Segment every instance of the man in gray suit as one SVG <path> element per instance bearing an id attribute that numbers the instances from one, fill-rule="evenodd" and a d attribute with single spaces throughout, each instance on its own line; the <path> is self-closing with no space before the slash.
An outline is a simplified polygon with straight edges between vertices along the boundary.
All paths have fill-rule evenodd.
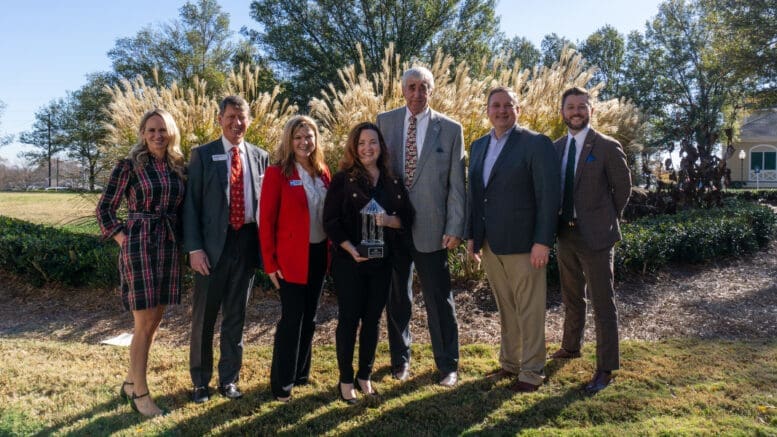
<path id="1" fill-rule="evenodd" d="M 520 110 L 517 96 L 509 87 L 498 87 L 490 90 L 487 101 L 487 115 L 493 127 L 490 133 L 472 143 L 469 169 L 467 245 L 469 254 L 479 262 L 482 250 L 483 264 L 499 309 L 501 325 L 500 369 L 492 374 L 493 378 L 518 377 L 510 388 L 519 392 L 529 392 L 537 390 L 544 380 L 545 342 L 546 269 L 550 250 L 554 243 L 560 198 L 558 166 L 552 143 L 548 137 L 519 127 L 516 122 Z"/>
<path id="2" fill-rule="evenodd" d="M 222 128 L 222 138 L 192 149 L 188 172 L 187 190 L 183 208 L 184 248 L 189 254 L 191 267 L 195 273 L 194 292 L 192 298 L 192 328 L 190 350 L 190 371 L 194 389 L 191 397 L 195 403 L 206 402 L 210 396 L 208 385 L 213 371 L 213 342 L 214 326 L 220 309 L 222 313 L 219 370 L 219 393 L 231 399 L 241 398 L 242 394 L 237 386 L 243 351 L 242 338 L 247 300 L 253 283 L 255 269 L 260 266 L 256 211 L 261 187 L 261 179 L 268 164 L 268 153 L 244 141 L 245 132 L 251 121 L 249 104 L 240 96 L 228 96 L 220 103 L 218 120 Z"/>
<path id="3" fill-rule="evenodd" d="M 434 88 L 434 77 L 428 69 L 415 66 L 404 73 L 402 79 L 402 90 L 407 106 L 377 115 L 377 123 L 386 141 L 395 175 L 402 176 L 408 188 L 410 201 L 416 211 L 412 232 L 405 233 L 405 245 L 393 254 L 393 270 L 391 291 L 387 305 L 387 319 L 393 378 L 405 381 L 409 376 L 411 334 L 409 329 L 412 297 L 412 268 L 414 264 L 421 283 L 436 366 L 441 374 L 438 384 L 449 387 L 456 385 L 459 354 L 458 327 L 448 265 L 448 251 L 458 246 L 463 235 L 465 222 L 465 200 L 463 132 L 460 124 L 428 107 L 428 100 Z"/>
<path id="4" fill-rule="evenodd" d="M 630 173 L 622 147 L 617 141 L 590 128 L 589 123 L 593 110 L 588 91 L 576 87 L 564 91 L 562 98 L 561 114 L 570 132 L 554 142 L 560 161 L 563 197 L 558 239 L 558 257 L 562 297 L 565 313 L 562 347 L 551 356 L 555 359 L 579 358 L 583 338 L 586 312 L 586 295 L 593 306 L 597 345 L 597 370 L 585 390 L 592 394 L 604 389 L 612 379 L 612 371 L 619 368 L 619 347 L 617 315 L 614 298 L 613 260 L 614 254 L 613 246 L 621 237 L 618 219 L 627 203 L 631 188 Z"/>

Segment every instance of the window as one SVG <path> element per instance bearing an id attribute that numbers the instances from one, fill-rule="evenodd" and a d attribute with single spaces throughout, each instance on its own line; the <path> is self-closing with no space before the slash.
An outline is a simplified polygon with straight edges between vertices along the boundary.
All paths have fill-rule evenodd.
<path id="1" fill-rule="evenodd" d="M 777 152 L 751 152 L 751 165 L 750 169 L 754 170 L 757 168 L 763 170 L 777 170 Z"/>

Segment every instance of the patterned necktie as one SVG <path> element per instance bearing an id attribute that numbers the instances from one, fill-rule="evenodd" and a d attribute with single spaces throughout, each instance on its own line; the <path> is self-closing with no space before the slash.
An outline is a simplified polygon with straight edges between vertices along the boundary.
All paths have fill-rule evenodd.
<path id="1" fill-rule="evenodd" d="M 229 222 L 233 229 L 238 230 L 245 223 L 245 207 L 244 194 L 243 171 L 238 147 L 231 148 L 232 156 L 231 160 L 230 183 L 230 209 Z"/>
<path id="2" fill-rule="evenodd" d="M 575 169 L 576 143 L 574 137 L 573 137 L 570 142 L 567 159 L 565 174 L 564 192 L 562 208 L 562 219 L 565 221 L 572 221 L 574 217 L 574 187 Z"/>
<path id="3" fill-rule="evenodd" d="M 405 183 L 408 188 L 411 186 L 416 168 L 417 160 L 416 129 L 416 117 L 412 114 L 409 119 L 409 123 L 407 133 L 407 137 L 405 157 Z"/>

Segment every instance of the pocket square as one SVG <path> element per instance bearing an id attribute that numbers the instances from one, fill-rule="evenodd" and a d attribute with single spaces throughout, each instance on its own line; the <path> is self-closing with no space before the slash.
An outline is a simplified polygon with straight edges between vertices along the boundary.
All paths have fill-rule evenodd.
<path id="1" fill-rule="evenodd" d="M 586 162 L 592 162 L 596 160 L 595 156 L 591 154 L 590 153 L 586 159 Z"/>

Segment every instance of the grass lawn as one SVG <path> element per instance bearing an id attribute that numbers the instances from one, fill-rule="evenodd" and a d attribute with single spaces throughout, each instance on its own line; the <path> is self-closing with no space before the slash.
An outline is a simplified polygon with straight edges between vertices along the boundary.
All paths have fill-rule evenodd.
<path id="1" fill-rule="evenodd" d="M 77 435 L 140 434 L 189 435 L 215 434 L 244 435 L 294 434 L 361 435 L 450 435 L 454 434 L 599 435 L 777 435 L 777 340 L 744 342 L 677 340 L 661 342 L 622 342 L 622 366 L 613 385 L 594 397 L 585 396 L 580 390 L 593 370 L 594 349 L 587 345 L 582 359 L 548 363 L 548 382 L 535 394 L 515 394 L 507 389 L 508 379 L 493 384 L 483 376 L 497 366 L 497 346 L 471 345 L 462 347 L 459 385 L 451 391 L 432 384 L 436 376 L 429 346 L 424 345 L 414 349 L 413 377 L 404 385 L 390 379 L 386 344 L 380 344 L 374 379 L 382 397 L 378 400 L 362 400 L 353 407 L 338 401 L 335 389 L 337 374 L 334 346 L 314 348 L 312 384 L 296 388 L 291 404 L 273 402 L 268 389 L 271 348 L 247 346 L 240 387 L 247 393 L 241 401 L 228 401 L 218 395 L 203 406 L 189 402 L 188 349 L 153 347 L 150 363 L 151 384 L 158 404 L 173 411 L 168 417 L 144 420 L 116 395 L 126 370 L 127 349 L 78 343 L 39 342 L 5 338 L 0 341 L 0 435 L 35 434 Z"/>
<path id="2" fill-rule="evenodd" d="M 95 216 L 95 209 L 99 194 L 91 193 L 37 192 L 0 192 L 0 215 L 11 217 L 35 223 L 49 225 L 77 232 L 95 234 L 99 232 Z"/>

